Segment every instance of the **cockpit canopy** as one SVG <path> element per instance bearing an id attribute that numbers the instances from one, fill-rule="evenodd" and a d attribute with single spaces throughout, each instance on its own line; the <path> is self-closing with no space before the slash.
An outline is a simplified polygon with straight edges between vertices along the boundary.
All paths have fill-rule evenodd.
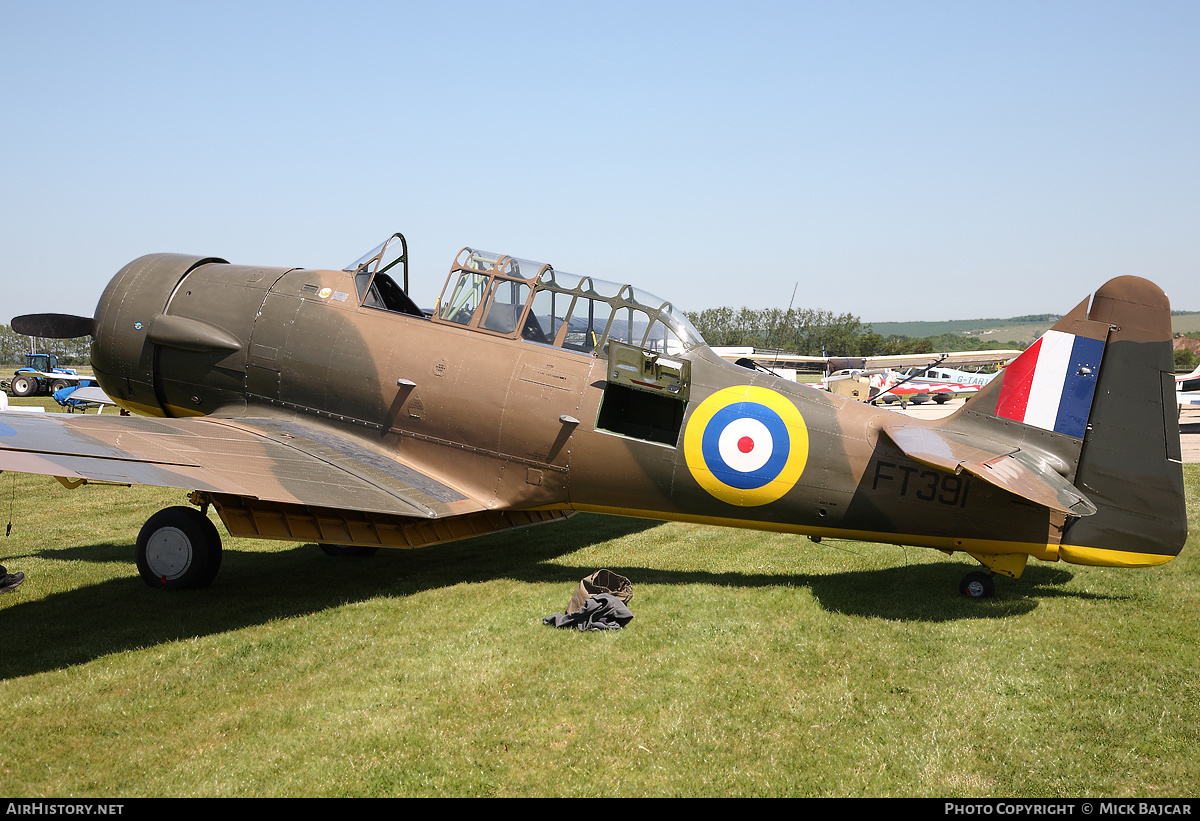
<path id="1" fill-rule="evenodd" d="M 702 337 L 675 306 L 641 290 L 555 270 L 551 265 L 466 247 L 457 255 L 433 319 L 497 334 L 584 352 L 602 349 L 608 340 L 615 340 L 660 353 L 678 354 L 703 343 Z"/>
<path id="2" fill-rule="evenodd" d="M 555 270 L 551 265 L 466 247 L 457 255 L 431 320 L 454 324 L 484 332 L 588 353 L 603 348 L 610 339 L 659 353 L 678 354 L 705 343 L 683 313 L 668 302 L 633 287 Z M 342 270 L 353 274 L 361 306 L 425 317 L 409 296 L 407 243 L 402 234 L 398 233 Z M 397 283 L 393 275 L 402 277 L 403 286 Z"/>
<path id="3" fill-rule="evenodd" d="M 424 315 L 408 295 L 408 261 L 406 240 L 402 234 L 397 233 L 342 270 L 354 274 L 356 288 L 361 305 L 420 317 Z M 393 277 L 393 273 L 401 274 L 403 286 L 397 284 Z"/>

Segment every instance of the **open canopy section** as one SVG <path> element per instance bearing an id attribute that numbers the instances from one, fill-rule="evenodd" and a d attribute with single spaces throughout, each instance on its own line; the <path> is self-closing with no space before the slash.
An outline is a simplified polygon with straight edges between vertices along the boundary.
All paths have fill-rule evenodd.
<path id="1" fill-rule="evenodd" d="M 610 339 L 662 353 L 677 354 L 705 343 L 685 315 L 670 303 L 637 288 L 555 270 L 552 265 L 466 247 L 457 255 L 433 318 L 437 321 L 452 323 L 486 332 L 588 353 L 603 349 Z"/>
<path id="2" fill-rule="evenodd" d="M 424 315 L 408 295 L 408 260 L 406 240 L 401 233 L 395 233 L 387 240 L 362 256 L 343 270 L 354 274 L 356 288 L 360 302 L 363 306 L 418 316 Z M 396 282 L 394 276 L 400 276 L 402 285 Z"/>

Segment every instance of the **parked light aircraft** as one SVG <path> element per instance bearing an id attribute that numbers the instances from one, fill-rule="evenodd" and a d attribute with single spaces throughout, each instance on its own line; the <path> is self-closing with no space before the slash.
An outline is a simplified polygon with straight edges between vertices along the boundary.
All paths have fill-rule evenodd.
<path id="1" fill-rule="evenodd" d="M 963 385 L 952 382 L 919 381 L 897 372 L 890 371 L 872 377 L 872 383 L 878 382 L 879 391 L 872 401 L 876 403 L 892 404 L 898 402 L 904 407 L 909 401 L 918 404 L 928 401 L 933 401 L 941 405 L 953 398 L 979 391 L 979 385 Z"/>
<path id="2" fill-rule="evenodd" d="M 927 367 L 911 367 L 887 372 L 882 380 L 880 392 L 873 401 L 889 404 L 899 401 L 902 405 L 909 401 L 919 403 L 931 400 L 941 404 L 955 397 L 973 394 L 995 377 L 997 372 L 985 373 L 958 370 L 940 365 Z M 994 360 L 1001 363 L 1011 358 L 1005 355 Z"/>
<path id="3" fill-rule="evenodd" d="M 828 375 L 820 382 L 823 388 L 841 395 L 877 404 L 881 402 L 885 404 L 934 401 L 940 404 L 956 397 L 975 393 L 995 375 L 955 370 L 942 365 L 951 358 L 980 365 L 1002 363 L 1020 355 L 1021 351 L 988 351 L 921 355 L 922 364 L 895 370 L 890 369 L 872 370 L 857 368 L 844 369 Z"/>
<path id="4" fill-rule="evenodd" d="M 987 373 L 964 371 L 946 367 L 939 367 L 921 368 L 911 367 L 902 369 L 897 372 L 901 378 L 908 378 L 915 383 L 933 383 L 980 387 L 987 384 L 996 376 L 998 372 Z"/>
<path id="5" fill-rule="evenodd" d="M 842 369 L 823 378 L 819 384 L 821 388 L 843 396 L 866 402 L 890 404 L 897 402 L 904 406 L 911 402 L 916 405 L 930 400 L 941 404 L 961 394 L 977 391 L 977 386 L 967 387 L 946 383 L 923 382 L 919 383 L 891 370 L 876 371 L 853 369 Z"/>
<path id="6" fill-rule="evenodd" d="M 406 241 L 399 234 L 343 271 L 234 265 L 215 257 L 154 254 L 130 262 L 104 289 L 93 318 L 37 314 L 12 320 L 17 332 L 44 337 L 92 335 L 91 361 L 101 388 L 133 416 L 0 413 L 0 469 L 53 476 L 69 487 L 98 482 L 158 485 L 190 491 L 191 506 L 170 507 L 151 516 L 137 536 L 136 563 L 147 584 L 168 589 L 205 585 L 221 565 L 221 540 L 208 508 L 237 536 L 375 548 L 424 546 L 563 518 L 584 511 L 921 546 L 968 553 L 990 570 L 967 574 L 959 588 L 971 597 L 991 594 L 994 573 L 1018 578 L 1030 558 L 1119 567 L 1159 565 L 1177 555 L 1187 537 L 1167 298 L 1153 283 L 1132 276 L 1113 279 L 1084 301 L 959 410 L 942 420 L 919 420 L 728 363 L 710 350 L 677 308 L 638 289 L 562 272 L 549 265 L 466 248 L 456 256 L 436 308 L 428 315 L 409 298 Z"/>
<path id="7" fill-rule="evenodd" d="M 1200 391 L 1200 366 L 1188 374 L 1176 376 L 1176 390 L 1183 392 L 1191 392 Z"/>
<path id="8" fill-rule="evenodd" d="M 723 358 L 740 365 L 782 375 L 781 365 L 824 369 L 825 375 L 819 383 L 823 389 L 861 401 L 895 403 L 934 401 L 942 403 L 958 395 L 973 393 L 982 382 L 978 373 L 953 370 L 946 365 L 982 366 L 1002 363 L 1021 354 L 1020 350 L 991 350 L 983 351 L 885 355 L 862 357 L 801 355 L 749 347 L 715 347 L 714 351 Z M 926 373 L 945 373 L 945 378 L 933 378 Z"/>
<path id="9" fill-rule="evenodd" d="M 1175 376 L 1175 386 L 1177 403 L 1180 408 L 1187 408 L 1191 409 L 1200 406 L 1200 366 L 1187 374 Z"/>

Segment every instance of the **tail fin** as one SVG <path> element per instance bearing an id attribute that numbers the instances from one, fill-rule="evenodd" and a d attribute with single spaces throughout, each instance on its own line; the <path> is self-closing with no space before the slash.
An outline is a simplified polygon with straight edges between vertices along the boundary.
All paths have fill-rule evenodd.
<path id="1" fill-rule="evenodd" d="M 1073 563 L 1112 566 L 1140 566 L 1164 563 L 1179 553 L 1187 536 L 1169 305 L 1166 295 L 1155 284 L 1137 277 L 1119 277 L 1099 288 L 1088 312 L 1086 298 L 963 407 L 962 422 L 978 429 L 979 416 L 990 417 L 988 428 L 1019 422 L 1032 428 L 1013 431 L 1031 451 L 1040 451 L 1096 508 L 1096 513 L 1068 521 L 1058 556 Z"/>

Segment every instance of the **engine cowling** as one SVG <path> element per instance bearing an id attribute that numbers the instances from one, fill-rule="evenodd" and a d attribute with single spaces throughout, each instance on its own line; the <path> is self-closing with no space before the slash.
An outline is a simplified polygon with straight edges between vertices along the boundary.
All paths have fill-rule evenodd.
<path id="1" fill-rule="evenodd" d="M 173 417 L 211 413 L 223 407 L 244 406 L 246 349 L 257 311 L 274 281 L 291 269 L 233 265 L 219 258 L 155 253 L 135 260 L 119 271 L 102 294 L 95 313 L 91 360 L 99 385 L 122 406 L 142 414 Z"/>

